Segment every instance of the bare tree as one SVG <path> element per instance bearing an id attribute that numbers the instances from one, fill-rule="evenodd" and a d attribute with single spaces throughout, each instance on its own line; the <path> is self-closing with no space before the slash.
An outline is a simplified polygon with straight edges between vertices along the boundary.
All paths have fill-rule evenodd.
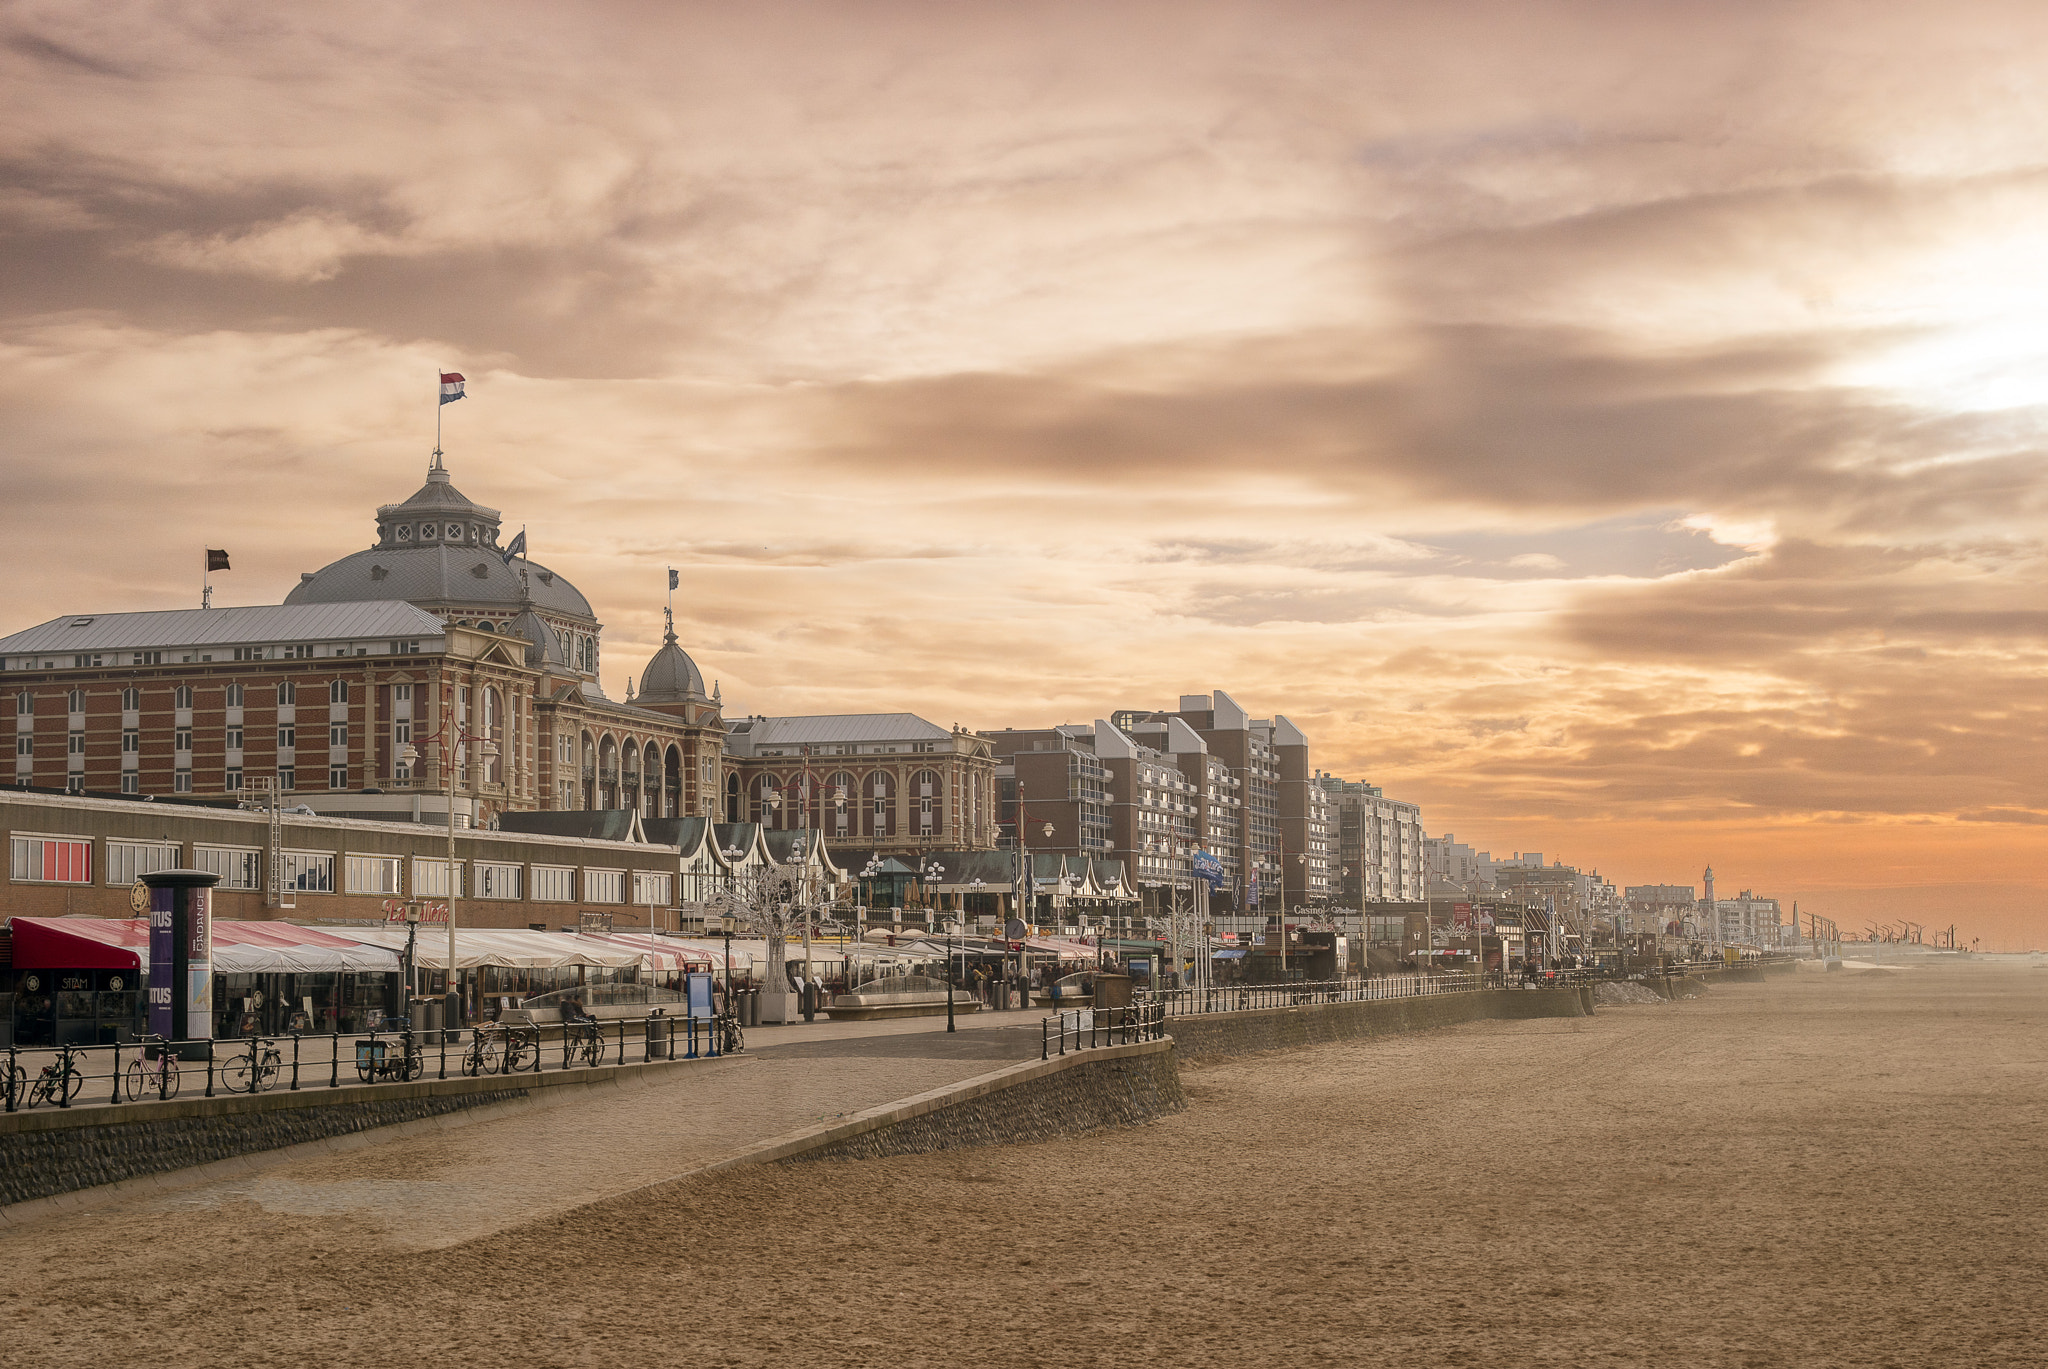
<path id="1" fill-rule="evenodd" d="M 764 977 L 765 988 L 776 993 L 788 990 L 785 966 L 787 938 L 801 927 L 816 901 L 810 871 L 800 863 L 768 866 L 738 866 L 707 902 L 717 916 L 732 916 L 745 929 L 767 940 L 768 965 Z M 736 864 L 745 854 L 735 850 L 726 853 Z"/>

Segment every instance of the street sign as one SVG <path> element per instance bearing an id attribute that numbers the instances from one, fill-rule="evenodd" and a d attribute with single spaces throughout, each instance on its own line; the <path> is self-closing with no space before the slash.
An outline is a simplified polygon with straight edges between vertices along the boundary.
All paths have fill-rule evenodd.
<path id="1" fill-rule="evenodd" d="M 583 934 L 609 935 L 613 932 L 614 915 L 608 912 L 582 911 L 579 915 L 579 932 Z"/>

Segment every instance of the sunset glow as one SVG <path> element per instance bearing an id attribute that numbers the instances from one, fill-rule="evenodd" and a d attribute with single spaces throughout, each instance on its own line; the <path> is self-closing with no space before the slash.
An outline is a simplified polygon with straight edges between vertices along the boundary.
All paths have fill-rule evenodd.
<path id="1" fill-rule="evenodd" d="M 1216 688 L 1306 730 L 1320 766 L 1421 804 L 1425 827 L 1500 854 L 1538 849 L 1625 883 L 1696 882 L 1702 868 L 1853 928 L 1901 916 L 2012 948 L 2047 945 L 2043 420 L 2048 417 L 2048 9 L 2018 4 L 394 5 L 273 9 L 108 3 L 0 9 L 1 401 L 13 630 L 62 614 L 197 605 L 199 548 L 232 546 L 217 603 L 267 603 L 371 536 L 374 509 L 418 487 L 434 440 L 436 373 L 462 370 L 469 397 L 445 416 L 450 470 L 597 605 L 614 697 L 660 640 L 665 566 L 681 568 L 676 629 L 733 714 L 907 710 L 980 729 L 1083 721 Z"/>

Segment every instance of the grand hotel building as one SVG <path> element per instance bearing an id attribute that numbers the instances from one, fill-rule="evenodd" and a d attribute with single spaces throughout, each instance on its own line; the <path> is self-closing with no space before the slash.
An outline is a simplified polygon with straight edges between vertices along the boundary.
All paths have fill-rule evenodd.
<path id="1" fill-rule="evenodd" d="M 670 629 L 622 703 L 599 685 L 602 626 L 586 597 L 557 572 L 502 550 L 500 513 L 462 495 L 438 461 L 412 497 L 377 509 L 373 544 L 304 576 L 279 606 L 67 614 L 0 639 L 0 735 L 11 736 L 15 784 L 85 794 L 236 799 L 274 784 L 284 805 L 342 818 L 446 822 L 452 774 L 457 825 L 490 827 L 507 811 L 635 810 L 645 819 L 691 817 L 821 831 L 833 847 L 912 851 L 994 846 L 991 757 L 981 738 L 904 714 L 726 721 L 718 698 Z"/>

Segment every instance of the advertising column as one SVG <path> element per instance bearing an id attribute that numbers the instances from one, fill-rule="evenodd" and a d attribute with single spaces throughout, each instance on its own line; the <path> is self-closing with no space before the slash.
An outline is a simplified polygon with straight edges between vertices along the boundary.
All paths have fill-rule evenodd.
<path id="1" fill-rule="evenodd" d="M 204 1042 L 212 1033 L 212 992 L 210 892 L 220 877 L 212 873 L 192 870 L 161 870 L 144 875 L 141 882 L 148 889 L 150 935 L 149 1018 L 151 1034 L 172 1040 Z M 182 1058 L 204 1059 L 205 1046 L 181 1048 Z"/>

